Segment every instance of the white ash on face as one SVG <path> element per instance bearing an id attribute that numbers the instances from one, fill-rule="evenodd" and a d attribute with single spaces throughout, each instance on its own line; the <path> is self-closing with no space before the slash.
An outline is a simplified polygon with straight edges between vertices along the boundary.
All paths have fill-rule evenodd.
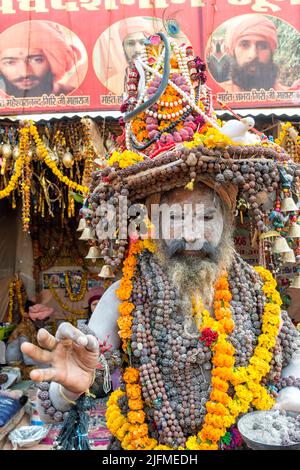
<path id="1" fill-rule="evenodd" d="M 292 445 L 300 442 L 300 415 L 296 416 L 297 417 L 288 416 L 285 411 L 281 410 L 250 414 L 243 418 L 243 420 L 240 424 L 239 428 L 242 434 L 253 441 L 258 443 L 270 445 L 281 446 Z"/>

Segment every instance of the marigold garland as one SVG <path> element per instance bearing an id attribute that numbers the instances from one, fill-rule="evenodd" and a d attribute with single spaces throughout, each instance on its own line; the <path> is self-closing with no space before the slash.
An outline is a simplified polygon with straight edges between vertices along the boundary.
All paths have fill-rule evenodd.
<path id="1" fill-rule="evenodd" d="M 42 159 L 45 163 L 51 170 L 57 178 L 71 189 L 82 193 L 87 194 L 90 189 L 86 186 L 80 185 L 76 182 L 72 181 L 66 176 L 65 177 L 57 167 L 54 161 L 49 157 L 47 149 L 40 137 L 38 131 L 36 127 L 33 123 L 30 123 L 30 127 L 25 127 L 33 138 L 39 152 L 42 157 Z"/>
<path id="2" fill-rule="evenodd" d="M 13 308 L 14 298 L 15 282 L 13 281 L 9 283 L 9 296 L 8 313 L 7 322 L 10 323 L 12 323 L 13 319 Z"/>
<path id="3" fill-rule="evenodd" d="M 134 308 L 134 304 L 127 302 L 131 295 L 133 286 L 132 282 L 137 262 L 137 257 L 145 248 L 152 252 L 154 251 L 154 246 L 150 240 L 139 240 L 131 244 L 128 255 L 123 264 L 123 276 L 121 280 L 119 289 L 116 290 L 116 295 L 122 302 L 119 307 L 120 318 L 118 319 L 119 335 L 122 341 L 122 348 L 125 353 L 127 353 L 128 343 L 131 337 L 131 330 L 132 320 L 131 313 Z"/>
<path id="4" fill-rule="evenodd" d="M 205 329 L 210 329 L 218 334 L 211 337 L 217 340 L 211 346 L 213 354 L 212 361 L 213 365 L 211 382 L 212 386 L 210 397 L 206 404 L 207 413 L 204 419 L 203 427 L 196 436 L 190 436 L 186 442 L 186 450 L 217 450 L 221 439 L 235 422 L 239 415 L 247 412 L 251 404 L 258 409 L 263 410 L 269 409 L 273 406 L 274 401 L 260 382 L 270 370 L 271 352 L 275 345 L 279 329 L 281 300 L 276 288 L 276 282 L 269 271 L 261 267 L 255 269 L 264 282 L 263 290 L 268 300 L 265 305 L 262 321 L 262 333 L 259 337 L 257 345 L 247 367 L 235 367 L 235 349 L 226 337 L 235 329 L 230 307 L 231 296 L 227 274 L 223 275 L 217 282 L 215 286 L 214 307 L 215 318 L 211 317 L 208 311 L 204 309 L 202 299 L 196 294 L 192 301 L 194 317 L 200 333 Z M 144 422 L 146 416 L 143 412 L 141 387 L 138 382 L 139 376 L 139 371 L 132 368 L 127 368 L 123 377 L 126 384 L 126 393 L 130 410 L 125 418 L 122 414 L 117 399 L 124 394 L 121 390 L 114 391 L 108 403 L 107 415 L 107 425 L 113 435 L 119 439 L 123 449 L 132 450 L 168 449 L 173 451 L 170 447 L 158 445 L 157 441 L 148 437 L 148 427 Z M 142 251 L 144 242 L 137 241 L 132 245 L 124 265 L 120 288 L 117 292 L 118 297 L 123 301 L 119 309 L 121 316 L 119 320 L 126 318 L 126 322 L 120 322 L 120 335 L 123 341 L 123 349 L 127 352 L 127 345 L 131 335 L 131 315 L 134 305 L 128 302 L 132 291 L 132 281 L 137 261 L 136 256 Z M 236 391 L 234 397 L 229 396 L 227 392 L 231 383 Z M 181 446 L 177 450 L 184 450 Z"/>
<path id="5" fill-rule="evenodd" d="M 9 181 L 7 185 L 4 189 L 0 190 L 0 199 L 4 198 L 9 196 L 12 191 L 17 187 L 18 180 L 19 180 L 22 174 L 22 170 L 24 162 L 23 157 L 24 156 L 20 155 L 17 160 L 15 164 L 14 172 Z"/>
<path id="6" fill-rule="evenodd" d="M 139 162 L 144 160 L 144 158 L 140 155 L 136 153 L 129 150 L 126 150 L 121 153 L 116 151 L 113 152 L 108 161 L 108 166 L 113 166 L 114 164 L 118 164 L 120 168 L 125 168 L 129 166 L 131 166 Z"/>

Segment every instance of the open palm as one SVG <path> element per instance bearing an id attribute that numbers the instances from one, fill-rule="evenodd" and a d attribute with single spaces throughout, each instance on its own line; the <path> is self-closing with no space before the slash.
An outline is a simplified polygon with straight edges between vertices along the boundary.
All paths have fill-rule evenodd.
<path id="1" fill-rule="evenodd" d="M 40 347 L 34 345 L 30 343 L 23 343 L 21 350 L 35 361 L 50 366 L 47 368 L 33 370 L 30 374 L 33 381 L 53 381 L 58 383 L 71 392 L 80 394 L 86 391 L 90 386 L 92 382 L 94 370 L 98 362 L 99 348 L 97 339 L 91 335 L 86 335 L 68 323 L 62 323 L 57 330 L 56 338 L 43 329 L 39 330 L 37 339 Z"/>

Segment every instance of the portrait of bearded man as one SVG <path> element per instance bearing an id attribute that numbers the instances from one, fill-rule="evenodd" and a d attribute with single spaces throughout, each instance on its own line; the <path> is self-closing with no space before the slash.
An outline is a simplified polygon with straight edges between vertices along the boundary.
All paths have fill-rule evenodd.
<path id="1" fill-rule="evenodd" d="M 220 85 L 224 90 L 229 92 L 250 91 L 253 89 L 261 90 L 260 89 L 280 91 L 289 89 L 289 87 L 281 83 L 279 79 L 279 67 L 274 60 L 274 56 L 279 44 L 279 40 L 276 26 L 269 18 L 262 14 L 247 14 L 235 18 L 229 22 L 224 39 L 227 56 L 230 60 L 230 66 L 229 79 L 220 83 Z"/>
<path id="2" fill-rule="evenodd" d="M 0 33 L 0 96 L 29 97 L 41 96 L 45 94 L 69 94 L 81 84 L 87 71 L 87 53 L 79 38 L 72 32 L 67 30 L 57 23 L 49 21 L 33 20 L 15 24 Z M 69 38 L 71 35 L 72 43 Z"/>

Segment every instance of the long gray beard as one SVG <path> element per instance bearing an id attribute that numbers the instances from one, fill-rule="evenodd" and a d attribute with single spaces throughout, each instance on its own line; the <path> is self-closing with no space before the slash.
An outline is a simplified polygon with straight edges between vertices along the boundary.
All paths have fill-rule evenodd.
<path id="1" fill-rule="evenodd" d="M 204 306 L 209 310 L 212 306 L 214 295 L 214 285 L 218 277 L 223 270 L 229 271 L 235 252 L 232 234 L 229 230 L 225 230 L 222 237 L 219 247 L 219 258 L 217 263 L 200 258 L 181 255 L 170 258 L 165 254 L 162 244 L 160 242 L 158 253 L 159 262 L 166 271 L 171 282 L 178 293 L 178 297 L 180 301 L 180 309 L 181 313 L 185 318 L 185 331 L 190 337 L 199 334 L 195 328 L 195 323 L 191 315 L 192 309 L 191 299 L 196 290 L 200 293 Z"/>

